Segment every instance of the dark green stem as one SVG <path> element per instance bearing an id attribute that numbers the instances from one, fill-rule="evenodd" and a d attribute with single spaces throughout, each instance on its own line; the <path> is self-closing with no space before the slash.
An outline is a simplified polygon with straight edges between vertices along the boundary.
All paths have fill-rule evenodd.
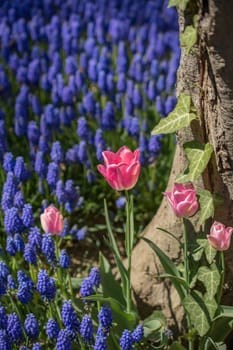
<path id="1" fill-rule="evenodd" d="M 128 191 L 125 191 L 126 199 L 126 229 L 125 246 L 127 257 L 128 262 L 127 267 L 128 278 L 127 285 L 126 294 L 127 312 L 130 313 L 132 308 L 131 289 L 131 266 L 132 246 L 132 242 L 134 234 L 132 225 L 131 220 L 131 209 L 132 211 L 131 200 Z"/>
<path id="2" fill-rule="evenodd" d="M 189 259 L 188 246 L 188 234 L 187 229 L 186 220 L 184 217 L 183 222 L 183 244 L 184 262 L 184 277 L 187 284 L 189 285 L 190 281 Z M 190 332 L 192 326 L 189 314 L 187 312 L 186 318 L 187 320 L 188 332 Z M 194 344 L 193 339 L 190 338 L 190 335 L 188 341 L 189 345 L 188 349 L 190 350 L 194 350 Z M 186 294 L 188 294 L 188 291 L 186 291 Z"/>

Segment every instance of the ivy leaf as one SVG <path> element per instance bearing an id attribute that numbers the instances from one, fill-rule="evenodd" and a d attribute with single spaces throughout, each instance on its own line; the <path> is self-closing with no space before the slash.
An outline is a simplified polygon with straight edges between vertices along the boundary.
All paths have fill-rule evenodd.
<path id="1" fill-rule="evenodd" d="M 183 304 L 190 317 L 192 323 L 195 328 L 200 336 L 204 336 L 208 331 L 217 308 L 217 304 L 214 298 L 210 299 L 209 299 L 208 295 L 204 295 L 204 297 L 201 293 L 193 291 L 183 300 Z"/>
<path id="2" fill-rule="evenodd" d="M 214 297 L 217 292 L 220 282 L 220 274 L 216 264 L 212 264 L 210 267 L 210 268 L 206 266 L 202 266 L 199 268 L 197 276 L 198 280 L 202 282 L 206 289 L 206 291 L 210 299 Z"/>
<path id="3" fill-rule="evenodd" d="M 187 51 L 187 53 L 189 53 L 191 49 L 195 44 L 197 41 L 197 28 L 196 28 L 192 25 L 190 25 L 186 27 L 184 32 L 180 34 L 180 42 L 181 46 L 185 48 Z"/>
<path id="4" fill-rule="evenodd" d="M 209 242 L 208 243 L 205 247 L 205 255 L 208 262 L 210 264 L 212 263 L 217 253 L 217 250 L 210 245 Z"/>
<path id="5" fill-rule="evenodd" d="M 198 193 L 199 197 L 200 211 L 199 224 L 203 224 L 207 218 L 208 219 L 209 217 L 213 217 L 214 213 L 214 199 L 211 193 L 207 190 L 199 190 Z"/>
<path id="6" fill-rule="evenodd" d="M 196 141 L 192 141 L 184 144 L 184 146 L 185 152 L 189 162 L 189 166 L 188 167 L 183 174 L 179 175 L 176 179 L 176 182 L 180 183 L 191 182 L 195 181 L 202 173 L 206 167 L 211 157 L 211 155 L 213 151 L 213 147 L 212 145 L 208 143 L 204 145 L 204 146 L 199 143 Z"/>
<path id="7" fill-rule="evenodd" d="M 185 94 L 180 94 L 178 100 L 177 104 L 174 110 L 165 118 L 161 119 L 158 125 L 152 130 L 152 134 L 156 135 L 157 134 L 166 134 L 175 132 L 185 127 L 189 126 L 192 120 L 196 119 L 198 118 L 196 110 L 194 107 L 190 96 Z"/>
<path id="8" fill-rule="evenodd" d="M 205 251 L 207 246 L 211 246 L 210 245 L 207 239 L 203 239 L 201 238 L 196 240 L 197 246 L 191 253 L 192 257 L 193 257 L 194 261 L 198 261 L 200 260 L 202 256 L 204 251 Z"/>
<path id="9" fill-rule="evenodd" d="M 185 10 L 187 5 L 189 1 L 190 0 L 169 0 L 168 7 L 169 8 L 175 6 L 181 10 Z"/>

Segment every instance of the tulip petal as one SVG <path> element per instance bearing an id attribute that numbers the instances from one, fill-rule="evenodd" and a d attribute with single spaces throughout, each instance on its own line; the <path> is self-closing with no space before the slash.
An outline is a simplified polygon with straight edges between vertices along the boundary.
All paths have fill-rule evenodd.
<path id="1" fill-rule="evenodd" d="M 122 161 L 121 157 L 117 154 L 110 151 L 106 151 L 102 152 L 102 153 L 105 165 L 107 166 L 113 164 L 117 164 L 121 162 Z"/>

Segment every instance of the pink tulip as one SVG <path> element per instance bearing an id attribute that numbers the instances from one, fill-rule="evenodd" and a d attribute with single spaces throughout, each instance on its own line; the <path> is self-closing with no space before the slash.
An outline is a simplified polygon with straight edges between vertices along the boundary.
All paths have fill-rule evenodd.
<path id="1" fill-rule="evenodd" d="M 165 192 L 163 193 L 167 198 L 172 209 L 177 217 L 181 217 L 185 218 L 193 216 L 195 214 L 199 207 L 196 195 L 196 192 L 193 185 L 191 183 L 187 184 L 181 184 L 175 183 L 172 192 Z"/>
<path id="2" fill-rule="evenodd" d="M 53 206 L 50 206 L 45 209 L 43 214 L 40 215 L 41 224 L 44 231 L 53 235 L 60 235 L 62 232 L 64 228 L 64 224 L 63 217 L 59 210 Z"/>
<path id="3" fill-rule="evenodd" d="M 212 224 L 210 231 L 210 233 L 211 234 L 207 235 L 208 240 L 212 247 L 213 247 L 217 250 L 222 251 L 229 249 L 231 241 L 231 237 L 233 230 L 233 228 L 231 227 L 224 227 L 226 226 L 221 223 L 216 221 Z"/>
<path id="4" fill-rule="evenodd" d="M 138 179 L 140 172 L 140 164 L 139 160 L 140 152 L 138 148 L 133 152 L 125 146 L 123 146 L 115 153 L 110 151 L 106 151 L 102 152 L 103 157 L 104 161 L 104 165 L 98 165 L 98 169 L 101 174 L 105 177 L 109 185 L 114 189 L 118 191 L 124 190 L 128 190 L 134 187 Z"/>

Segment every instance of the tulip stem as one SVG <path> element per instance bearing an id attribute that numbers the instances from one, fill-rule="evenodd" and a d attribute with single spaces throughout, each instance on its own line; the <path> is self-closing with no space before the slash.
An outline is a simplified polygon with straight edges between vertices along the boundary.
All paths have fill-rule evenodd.
<path id="1" fill-rule="evenodd" d="M 219 306 L 221 302 L 221 300 L 223 287 L 225 274 L 225 266 L 224 255 L 223 251 L 219 251 L 220 259 L 220 266 L 221 270 L 220 277 L 220 282 L 217 295 L 217 302 Z"/>
<path id="2" fill-rule="evenodd" d="M 126 296 L 127 312 L 130 313 L 131 311 L 132 306 L 131 293 L 131 261 L 132 251 L 134 239 L 134 229 L 133 208 L 133 196 L 129 196 L 129 195 L 128 191 L 125 191 L 126 199 L 126 229 L 125 242 L 125 246 L 128 262 L 127 270 L 128 278 L 126 290 Z"/>
<path id="3" fill-rule="evenodd" d="M 190 274 L 189 267 L 189 263 L 188 244 L 188 236 L 187 223 L 185 217 L 183 220 L 183 233 L 184 231 L 183 239 L 183 243 L 184 261 L 184 277 L 187 284 L 189 285 L 189 280 Z M 188 341 L 189 345 L 188 349 L 191 350 L 195 349 L 194 348 L 194 346 L 193 339 L 189 335 L 189 337 Z M 190 331 L 192 326 L 189 314 L 187 313 L 186 319 L 187 319 L 188 332 Z M 187 290 L 186 293 L 188 294 Z"/>

